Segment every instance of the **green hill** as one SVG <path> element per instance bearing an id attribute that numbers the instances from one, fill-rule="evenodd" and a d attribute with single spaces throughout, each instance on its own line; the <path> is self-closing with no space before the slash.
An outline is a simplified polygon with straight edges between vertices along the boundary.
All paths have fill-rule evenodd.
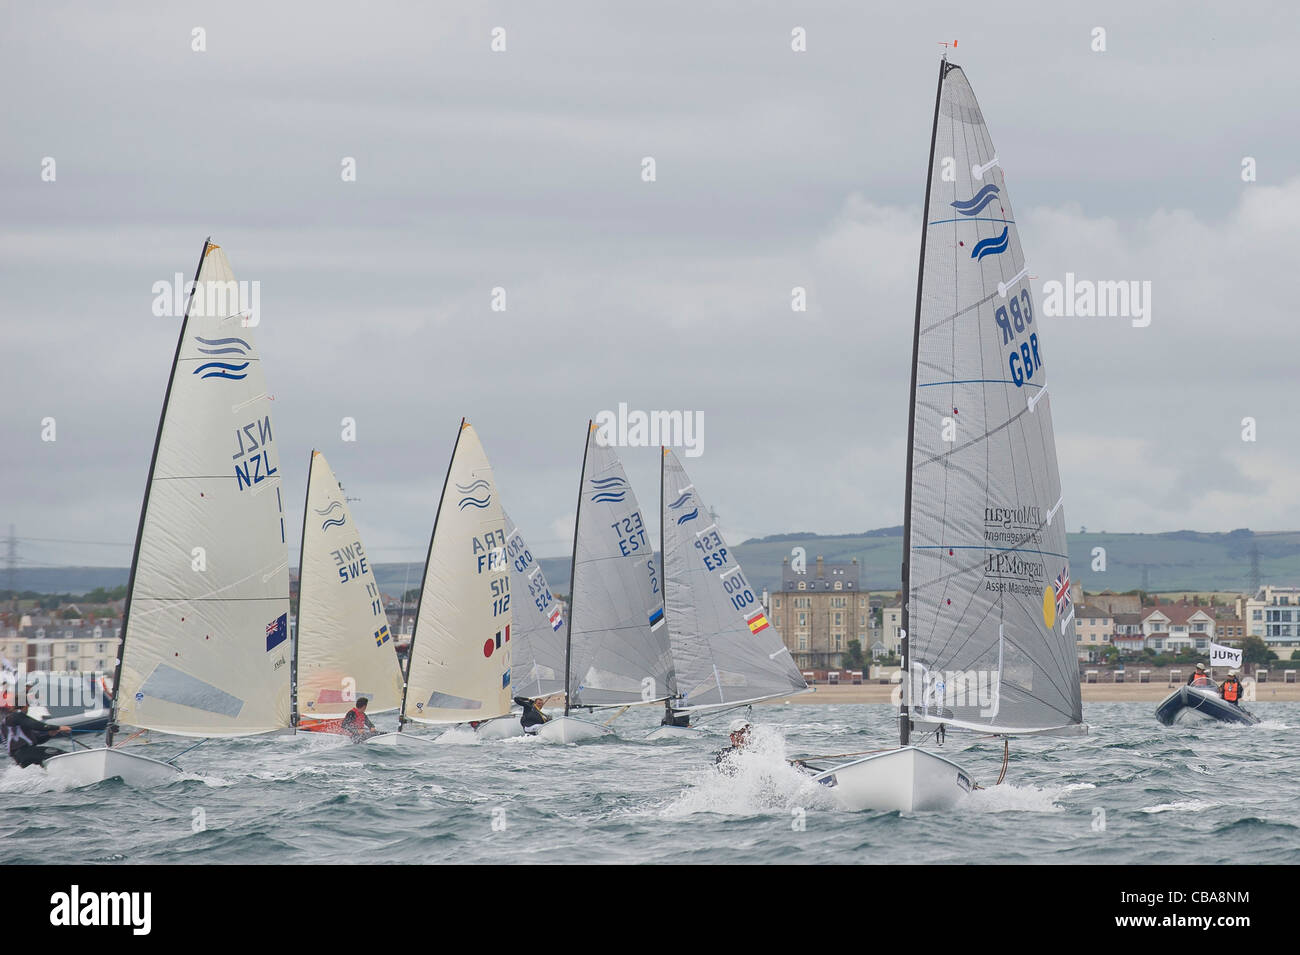
<path id="1" fill-rule="evenodd" d="M 1226 533 L 1183 531 L 1158 534 L 1076 533 L 1069 535 L 1071 577 L 1090 591 L 1143 589 L 1158 592 L 1195 591 L 1248 591 L 1255 583 L 1300 584 L 1300 531 L 1258 532 L 1242 529 Z M 782 560 L 797 546 L 804 548 L 810 567 L 819 555 L 829 562 L 859 561 L 863 590 L 896 590 L 900 585 L 902 528 L 892 527 L 854 534 L 826 536 L 807 533 L 788 533 L 753 539 L 734 545 L 735 554 L 755 586 L 772 590 L 778 585 Z M 110 588 L 127 583 L 127 568 L 84 567 L 16 570 L 15 575 L 19 591 L 80 594 L 98 587 Z M 375 564 L 376 577 L 385 594 L 399 595 L 404 585 L 418 587 L 423 565 L 396 563 Z M 540 562 L 553 591 L 568 594 L 569 557 L 542 558 Z M 1105 548 L 1105 572 L 1093 569 L 1095 548 Z"/>

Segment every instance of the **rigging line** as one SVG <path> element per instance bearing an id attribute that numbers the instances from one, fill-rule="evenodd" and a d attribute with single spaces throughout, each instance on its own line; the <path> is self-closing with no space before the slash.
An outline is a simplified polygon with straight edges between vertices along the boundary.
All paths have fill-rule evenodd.
<path id="1" fill-rule="evenodd" d="M 968 448 L 1006 429 L 1016 422 L 1028 412 L 1027 407 L 1006 421 L 963 444 L 933 456 L 916 464 L 917 468 L 940 461 L 951 455 Z"/>

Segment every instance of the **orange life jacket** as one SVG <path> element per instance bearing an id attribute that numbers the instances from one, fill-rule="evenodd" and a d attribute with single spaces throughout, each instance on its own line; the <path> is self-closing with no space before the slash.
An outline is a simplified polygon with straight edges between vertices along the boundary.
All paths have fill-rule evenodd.
<path id="1" fill-rule="evenodd" d="M 1223 699 L 1229 702 L 1236 702 L 1240 692 L 1240 684 L 1237 680 L 1229 678 L 1222 686 Z"/>
<path id="2" fill-rule="evenodd" d="M 1192 685 L 1195 687 L 1211 687 L 1213 684 L 1209 677 L 1202 674 L 1199 674 L 1193 681 Z"/>
<path id="3" fill-rule="evenodd" d="M 349 716 L 354 722 L 343 724 L 343 728 L 345 732 L 359 733 L 366 731 L 366 713 L 357 707 L 353 707 L 344 719 L 346 721 Z"/>

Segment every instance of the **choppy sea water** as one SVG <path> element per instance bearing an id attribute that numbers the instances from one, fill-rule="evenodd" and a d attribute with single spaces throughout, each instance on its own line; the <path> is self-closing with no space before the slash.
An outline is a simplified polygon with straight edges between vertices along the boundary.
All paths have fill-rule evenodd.
<path id="1" fill-rule="evenodd" d="M 715 772 L 712 755 L 725 743 L 726 716 L 702 739 L 643 742 L 660 712 L 630 711 L 614 722 L 619 738 L 563 746 L 527 738 L 481 743 L 459 730 L 442 745 L 417 749 L 374 749 L 319 735 L 208 742 L 180 760 L 190 774 L 163 789 L 136 790 L 115 781 L 59 792 L 34 768 L 0 770 L 0 863 L 824 863 L 1300 863 L 1300 703 L 1252 703 L 1263 724 L 1252 727 L 1201 724 L 1164 728 L 1153 718 L 1154 703 L 1101 703 L 1084 707 L 1093 732 L 1085 738 L 1014 740 L 1006 783 L 995 787 L 1002 744 L 950 735 L 943 749 L 987 788 L 950 813 L 850 813 L 836 809 L 831 794 L 785 764 L 788 753 L 850 753 L 893 743 L 893 708 L 877 704 L 756 706 L 756 744 L 732 777 Z M 139 751 L 168 758 L 187 743 L 168 739 Z"/>

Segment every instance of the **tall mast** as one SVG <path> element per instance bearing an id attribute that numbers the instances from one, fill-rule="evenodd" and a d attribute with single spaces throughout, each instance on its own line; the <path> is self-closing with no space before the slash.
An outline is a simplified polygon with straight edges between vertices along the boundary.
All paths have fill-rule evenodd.
<path id="1" fill-rule="evenodd" d="M 301 628 L 301 611 L 303 604 L 303 594 L 305 579 L 303 571 L 305 560 L 305 535 L 311 497 L 311 489 L 314 472 L 314 465 L 317 452 L 313 448 L 309 461 L 308 478 L 303 513 L 302 533 L 300 539 L 299 580 L 299 599 L 291 662 L 291 725 L 296 735 L 299 722 L 298 701 L 298 664 Z"/>
<path id="2" fill-rule="evenodd" d="M 565 716 L 569 716 L 571 695 L 571 650 L 574 621 L 574 607 L 576 596 L 575 580 L 576 570 L 576 554 L 587 459 L 591 441 L 591 431 L 594 423 L 590 420 L 586 439 L 575 514 L 574 537 L 571 558 L 569 616 L 569 624 L 566 634 L 565 665 Z"/>
<path id="3" fill-rule="evenodd" d="M 900 705 L 899 722 L 900 745 L 909 744 L 910 730 L 909 704 L 911 688 L 911 679 L 909 653 L 910 629 L 910 559 L 915 419 L 923 284 L 930 198 L 938 120 L 944 79 L 950 67 L 945 56 L 941 59 L 938 77 L 925 194 L 922 213 L 922 225 L 916 299 L 907 444 L 902 575 L 902 599 L 901 620 L 903 636 L 901 641 L 902 675 L 905 686 Z"/>
<path id="4" fill-rule="evenodd" d="M 161 440 L 161 435 L 166 418 L 180 353 L 184 342 L 189 314 L 202 266 L 211 243 L 209 235 L 205 240 L 185 308 L 158 426 L 139 518 L 124 607 L 121 638 L 118 643 L 113 682 L 113 693 L 105 738 L 105 748 L 111 748 L 116 727 L 117 705 L 132 598 L 144 527 Z"/>
<path id="5" fill-rule="evenodd" d="M 461 436 L 466 425 L 466 419 L 462 418 L 444 480 L 444 484 L 435 516 L 435 520 L 426 557 L 425 569 L 413 627 L 412 638 L 408 648 L 407 664 L 403 676 L 402 698 L 399 710 L 399 733 L 403 730 L 406 720 L 406 708 L 410 669 L 414 659 L 414 650 L 424 593 L 424 585 L 427 575 L 442 505 Z"/>
<path id="6" fill-rule="evenodd" d="M 660 575 L 660 584 L 662 589 L 663 609 L 663 618 L 666 626 L 669 619 L 668 615 L 667 596 L 665 535 L 664 530 L 667 518 L 665 507 L 665 462 L 667 451 L 667 447 L 661 446 L 660 503 L 660 546 L 659 551 L 661 563 Z M 671 699 L 664 704 L 671 711 Z M 671 631 L 665 631 L 670 633 L 669 640 L 669 647 L 671 656 Z"/>

